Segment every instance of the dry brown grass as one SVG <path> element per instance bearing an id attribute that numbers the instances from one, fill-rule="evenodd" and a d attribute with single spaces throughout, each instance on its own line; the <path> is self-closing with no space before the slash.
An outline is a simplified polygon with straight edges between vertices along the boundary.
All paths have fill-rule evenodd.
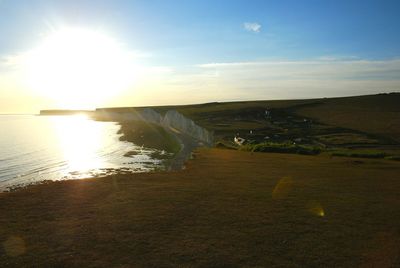
<path id="1" fill-rule="evenodd" d="M 357 97 L 330 99 L 323 100 L 321 105 L 307 106 L 297 110 L 298 113 L 307 117 L 315 118 L 321 122 L 333 125 L 385 136 L 400 142 L 400 94 L 384 94 L 380 95 L 362 96 Z"/>
<path id="2" fill-rule="evenodd" d="M 400 163 L 394 161 L 376 160 L 357 160 L 345 158 L 329 158 L 325 156 L 308 156 L 241 152 L 229 150 L 204 149 L 188 164 L 188 168 L 180 172 L 121 175 L 104 178 L 51 183 L 0 195 L 0 266 L 9 267 L 253 267 L 392 267 L 400 265 Z"/>

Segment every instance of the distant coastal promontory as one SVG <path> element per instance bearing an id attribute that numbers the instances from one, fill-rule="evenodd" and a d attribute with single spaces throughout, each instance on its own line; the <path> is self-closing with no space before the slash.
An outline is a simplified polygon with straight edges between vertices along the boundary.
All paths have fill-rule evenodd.
<path id="1" fill-rule="evenodd" d="M 67 110 L 55 109 L 53 110 L 40 110 L 40 115 L 68 115 L 85 114 L 90 115 L 95 111 L 87 110 Z"/>

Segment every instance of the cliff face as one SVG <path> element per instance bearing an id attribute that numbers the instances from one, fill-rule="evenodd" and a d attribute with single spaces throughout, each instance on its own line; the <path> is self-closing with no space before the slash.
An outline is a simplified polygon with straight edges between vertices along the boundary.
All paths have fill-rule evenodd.
<path id="1" fill-rule="evenodd" d="M 165 115 L 162 120 L 162 126 L 169 127 L 175 129 L 194 138 L 204 142 L 208 144 L 213 144 L 213 137 L 212 133 L 205 129 L 195 124 L 193 120 L 187 118 L 175 110 L 169 110 Z"/>
<path id="2" fill-rule="evenodd" d="M 161 123 L 163 119 L 161 115 L 152 109 L 148 108 L 144 108 L 140 113 L 140 115 L 143 121 L 151 122 L 152 123 L 161 124 Z"/>
<path id="3" fill-rule="evenodd" d="M 160 125 L 166 128 L 176 130 L 197 140 L 203 142 L 208 145 L 211 145 L 213 142 L 213 136 L 211 132 L 199 126 L 192 120 L 186 117 L 175 110 L 170 110 L 163 116 L 150 108 L 145 108 L 140 110 L 118 111 L 108 111 L 104 109 L 99 109 L 95 112 L 97 117 L 105 120 L 126 121 L 141 121 L 148 122 Z"/>

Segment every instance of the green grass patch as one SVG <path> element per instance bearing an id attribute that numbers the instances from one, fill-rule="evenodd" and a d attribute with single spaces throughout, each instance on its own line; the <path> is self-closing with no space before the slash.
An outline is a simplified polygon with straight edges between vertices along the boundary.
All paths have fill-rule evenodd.
<path id="1" fill-rule="evenodd" d="M 322 148 L 317 146 L 300 145 L 288 143 L 280 143 L 266 142 L 264 143 L 246 144 L 237 148 L 242 151 L 261 152 L 284 153 L 294 154 L 311 155 L 317 155 L 326 150 Z M 365 158 L 385 159 L 390 160 L 400 161 L 400 155 L 390 155 L 384 152 L 375 150 L 363 150 L 341 149 L 333 149 L 328 151 L 332 156 L 344 157 Z M 216 147 L 221 148 L 227 148 L 228 146 L 222 143 L 217 143 Z M 232 150 L 235 148 L 231 146 Z"/>
<path id="2" fill-rule="evenodd" d="M 389 160 L 400 161 L 400 155 L 395 155 L 391 156 L 386 156 L 385 159 Z"/>
<path id="3" fill-rule="evenodd" d="M 123 134 L 119 139 L 135 143 L 137 145 L 157 149 L 161 151 L 164 150 L 170 153 L 175 154 L 180 151 L 180 145 L 177 139 L 170 133 L 162 127 L 157 125 L 146 122 L 138 121 L 131 121 L 127 122 L 120 122 L 121 129 L 118 133 Z"/>
<path id="4" fill-rule="evenodd" d="M 321 153 L 322 149 L 320 147 L 312 146 L 300 145 L 285 143 L 272 143 L 268 142 L 270 143 L 247 144 L 240 147 L 240 150 L 246 151 L 259 152 L 264 152 L 287 153 L 298 154 L 309 155 L 316 155 L 320 153 Z"/>

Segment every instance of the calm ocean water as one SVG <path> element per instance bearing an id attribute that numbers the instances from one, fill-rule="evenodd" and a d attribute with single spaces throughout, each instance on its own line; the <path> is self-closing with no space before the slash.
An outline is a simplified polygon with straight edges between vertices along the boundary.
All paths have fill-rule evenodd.
<path id="1" fill-rule="evenodd" d="M 162 164 L 159 160 L 150 158 L 154 150 L 142 148 L 129 142 L 119 141 L 120 134 L 116 134 L 120 127 L 114 122 L 97 122 L 82 116 L 65 116 L 1 115 L 0 120 L 0 192 L 11 188 L 39 182 L 45 180 L 55 180 L 85 178 L 109 174 L 117 171 L 136 172 L 149 171 Z M 130 151 L 136 151 L 140 153 L 127 157 L 123 155 Z"/>

